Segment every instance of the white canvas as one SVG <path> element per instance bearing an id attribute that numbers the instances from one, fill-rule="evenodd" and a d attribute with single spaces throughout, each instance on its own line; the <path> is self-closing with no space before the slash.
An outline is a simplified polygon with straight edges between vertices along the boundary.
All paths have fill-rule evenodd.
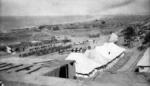
<path id="1" fill-rule="evenodd" d="M 113 43 L 106 43 L 102 46 L 99 46 L 94 49 L 90 50 L 87 50 L 84 54 L 80 53 L 73 53 L 69 54 L 69 56 L 65 59 L 68 60 L 74 60 L 76 61 L 75 66 L 76 72 L 78 73 L 87 74 L 96 68 L 106 64 L 111 61 L 118 56 L 123 52 L 125 51 L 125 49 L 118 46 Z"/>
<path id="2" fill-rule="evenodd" d="M 118 36 L 116 34 L 112 33 L 109 38 L 109 42 L 116 42 L 118 40 Z"/>
<path id="3" fill-rule="evenodd" d="M 148 48 L 144 53 L 143 57 L 140 59 L 137 65 L 140 66 L 150 66 L 150 54 L 149 56 L 150 52 L 150 48 Z"/>
<path id="4" fill-rule="evenodd" d="M 68 60 L 75 60 L 75 69 L 77 73 L 88 74 L 90 73 L 88 72 L 90 72 L 95 68 L 100 66 L 101 65 L 87 58 L 81 53 L 72 53 L 65 59 Z"/>

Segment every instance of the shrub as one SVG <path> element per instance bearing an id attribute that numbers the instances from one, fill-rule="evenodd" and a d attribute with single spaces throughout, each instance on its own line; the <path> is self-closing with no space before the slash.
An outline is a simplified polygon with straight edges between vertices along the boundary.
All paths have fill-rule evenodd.
<path id="1" fill-rule="evenodd" d="M 150 31 L 149 34 L 148 32 L 144 38 L 144 40 L 143 44 L 149 43 L 150 41 Z"/>
<path id="2" fill-rule="evenodd" d="M 105 21 L 101 21 L 101 24 L 105 24 L 106 22 Z"/>
<path id="3" fill-rule="evenodd" d="M 135 29 L 131 26 L 128 26 L 123 32 L 124 38 L 127 42 L 127 46 L 128 45 L 130 48 L 132 43 L 136 35 Z M 130 46 L 129 46 L 129 45 L 130 45 Z"/>
<path id="4" fill-rule="evenodd" d="M 55 30 L 59 30 L 61 29 L 57 26 L 53 27 L 54 32 Z"/>

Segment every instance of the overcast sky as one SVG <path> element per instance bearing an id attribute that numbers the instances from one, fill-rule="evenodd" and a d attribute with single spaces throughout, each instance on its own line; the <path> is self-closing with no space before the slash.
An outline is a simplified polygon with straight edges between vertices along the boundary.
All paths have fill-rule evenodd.
<path id="1" fill-rule="evenodd" d="M 150 0 L 0 0 L 0 15 L 3 16 L 59 16 L 78 15 L 90 15 L 90 14 L 94 15 L 98 14 L 102 15 L 107 14 L 105 15 L 118 14 L 133 14 L 146 15 L 150 13 Z"/>

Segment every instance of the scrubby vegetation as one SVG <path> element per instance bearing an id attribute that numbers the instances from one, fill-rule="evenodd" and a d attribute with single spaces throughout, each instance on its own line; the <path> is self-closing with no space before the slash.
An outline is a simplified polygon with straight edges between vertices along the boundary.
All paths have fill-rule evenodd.
<path id="1" fill-rule="evenodd" d="M 150 32 L 148 32 L 144 38 L 143 44 L 145 44 L 150 43 Z"/>
<path id="2" fill-rule="evenodd" d="M 143 45 L 148 44 L 150 44 L 150 28 L 149 30 L 150 25 L 148 23 L 150 22 L 146 20 L 148 19 L 146 19 L 143 23 L 143 21 L 136 23 L 132 23 L 128 25 L 130 26 L 126 26 L 121 32 L 122 36 L 123 34 L 124 41 L 124 45 L 130 47 L 128 48 L 133 48 L 134 46 L 133 45 L 135 42 L 141 44 L 137 46 L 141 47 L 139 48 L 142 49 Z"/>
<path id="3" fill-rule="evenodd" d="M 125 28 L 124 32 L 123 30 L 124 39 L 127 44 L 127 46 L 131 47 L 133 45 L 131 45 L 134 40 L 134 39 L 136 35 L 135 29 L 131 26 L 127 26 L 129 27 Z"/>

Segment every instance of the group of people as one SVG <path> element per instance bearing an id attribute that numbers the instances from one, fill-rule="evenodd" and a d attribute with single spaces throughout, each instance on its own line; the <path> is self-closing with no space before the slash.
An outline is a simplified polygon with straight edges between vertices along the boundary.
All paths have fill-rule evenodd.
<path id="1" fill-rule="evenodd" d="M 82 42 L 74 43 L 73 45 L 71 44 L 70 44 L 66 45 L 68 44 L 64 45 L 60 44 L 61 45 L 57 45 L 57 43 L 51 43 L 47 42 L 50 44 L 45 43 L 47 44 L 43 43 L 45 44 L 38 42 L 40 43 L 35 43 L 35 47 L 33 44 L 32 46 L 34 46 L 34 48 L 30 48 L 29 51 L 30 52 L 24 53 L 19 54 L 19 57 L 25 57 L 33 55 L 39 56 L 48 54 L 56 52 L 58 52 L 59 55 L 68 54 L 72 52 L 85 52 L 88 48 L 89 50 L 89 46 L 87 47 L 82 47 L 84 46 L 79 47 L 78 45 L 86 44 L 87 43 L 91 41 L 87 40 L 84 40 L 86 41 L 80 41 Z M 78 47 L 75 46 L 77 45 Z M 76 47 L 72 47 L 73 46 L 74 46 Z"/>
<path id="2" fill-rule="evenodd" d="M 75 42 L 74 45 L 78 45 L 89 44 L 87 43 L 91 42 L 95 43 L 95 40 L 87 40 L 83 41 Z"/>
<path id="3" fill-rule="evenodd" d="M 78 48 L 72 48 L 66 49 L 62 49 L 58 51 L 58 54 L 63 55 L 61 54 L 65 54 L 68 53 L 66 54 L 73 52 L 79 53 L 84 52 L 88 49 L 85 47 L 78 47 L 80 48 L 76 47 Z"/>
<path id="4" fill-rule="evenodd" d="M 24 53 L 19 55 L 19 57 L 25 57 L 33 55 L 39 56 L 48 54 L 61 51 L 61 50 L 65 50 L 72 47 L 72 45 L 60 46 L 56 46 L 46 45 L 48 46 L 35 47 L 37 48 L 30 49 L 28 53 Z"/>
<path id="5" fill-rule="evenodd" d="M 27 48 L 32 47 L 42 46 L 47 44 L 51 44 L 53 43 L 49 40 L 45 40 L 41 42 L 40 41 L 35 43 L 27 42 L 23 42 L 19 44 L 8 45 L 13 51 L 17 53 L 24 52 Z M 45 45 L 45 47 L 46 47 L 46 46 Z"/>
<path id="6" fill-rule="evenodd" d="M 52 44 L 48 45 L 39 46 L 29 49 L 30 52 L 35 51 L 41 50 L 49 48 L 52 48 Z"/>
<path id="7" fill-rule="evenodd" d="M 91 49 L 91 46 L 89 44 L 90 42 L 95 43 L 95 40 L 84 40 L 86 41 L 82 41 L 73 43 L 73 45 L 74 47 L 66 49 L 60 49 L 58 52 L 58 54 L 63 55 L 63 54 L 67 54 L 72 52 L 81 53 L 85 52 L 87 49 Z M 79 46 L 81 45 L 85 45 L 86 46 Z M 86 45 L 87 43 L 89 45 Z"/>
<path id="8" fill-rule="evenodd" d="M 72 48 L 72 45 L 60 46 L 52 46 L 48 45 L 46 46 L 36 47 L 31 49 L 30 48 L 28 53 L 25 53 L 19 54 L 19 57 L 25 57 L 33 55 L 39 56 L 48 54 L 56 52 L 58 52 L 59 55 L 68 54 L 72 52 L 76 52 L 77 53 L 78 52 L 79 53 L 83 52 L 82 53 L 86 51 L 88 48 L 89 50 L 89 46 L 87 47 L 78 47 Z"/>

